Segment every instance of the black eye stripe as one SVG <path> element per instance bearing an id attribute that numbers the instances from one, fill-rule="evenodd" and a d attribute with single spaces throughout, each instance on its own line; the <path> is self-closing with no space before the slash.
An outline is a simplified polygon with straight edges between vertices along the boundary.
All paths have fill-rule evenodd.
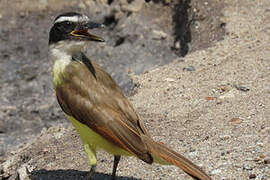
<path id="1" fill-rule="evenodd" d="M 58 22 L 54 24 L 58 26 L 64 25 L 62 26 L 67 25 L 75 25 L 75 23 L 70 21 L 61 21 L 63 22 Z"/>
<path id="2" fill-rule="evenodd" d="M 74 22 L 68 21 L 64 21 L 62 22 L 58 22 L 54 24 L 55 29 L 59 29 L 57 30 L 63 33 L 61 34 L 65 34 L 69 33 L 76 28 L 77 24 Z"/>

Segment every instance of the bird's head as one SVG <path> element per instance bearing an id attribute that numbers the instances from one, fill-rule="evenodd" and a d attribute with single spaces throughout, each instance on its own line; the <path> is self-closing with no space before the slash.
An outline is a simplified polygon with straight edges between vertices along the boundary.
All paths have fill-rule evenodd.
<path id="1" fill-rule="evenodd" d="M 89 20 L 89 18 L 85 15 L 73 12 L 72 12 L 61 14 L 55 18 L 54 23 L 50 31 L 49 36 L 49 45 L 52 46 L 50 45 L 62 44 L 62 46 L 66 46 L 74 44 L 75 45 L 82 46 L 84 45 L 86 41 L 91 41 L 104 42 L 104 39 L 89 32 L 93 29 L 98 28 L 102 28 L 105 26 L 102 24 L 96 23 Z"/>

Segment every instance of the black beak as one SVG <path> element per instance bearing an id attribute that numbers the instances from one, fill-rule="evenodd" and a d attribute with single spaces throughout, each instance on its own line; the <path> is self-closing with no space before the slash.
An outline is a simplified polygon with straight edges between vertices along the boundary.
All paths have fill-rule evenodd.
<path id="1" fill-rule="evenodd" d="M 102 24 L 89 21 L 90 22 L 88 22 L 84 25 L 78 29 L 71 32 L 70 34 L 73 36 L 87 40 L 91 41 L 104 42 L 106 41 L 103 38 L 90 33 L 89 32 L 90 29 L 103 28 L 106 26 Z"/>

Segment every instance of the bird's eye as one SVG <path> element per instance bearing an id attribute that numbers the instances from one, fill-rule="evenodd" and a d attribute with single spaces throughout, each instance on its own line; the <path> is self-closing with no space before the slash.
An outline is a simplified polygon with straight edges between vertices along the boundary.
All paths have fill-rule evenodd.
<path id="1" fill-rule="evenodd" d="M 70 25 L 73 24 L 69 21 L 65 21 L 65 25 Z"/>

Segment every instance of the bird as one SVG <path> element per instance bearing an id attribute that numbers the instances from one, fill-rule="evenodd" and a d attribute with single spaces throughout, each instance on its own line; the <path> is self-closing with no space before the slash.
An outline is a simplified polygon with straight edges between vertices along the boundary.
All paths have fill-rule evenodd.
<path id="1" fill-rule="evenodd" d="M 106 42 L 103 38 L 92 33 L 93 29 L 100 30 L 106 26 L 101 23 L 91 21 L 87 15 L 74 12 L 66 12 L 57 16 L 54 21 L 49 33 L 49 55 L 50 59 L 53 63 L 52 72 L 52 79 L 56 97 L 59 104 L 69 120 L 75 128 L 80 137 L 91 167 L 88 175 L 88 179 L 93 178 L 97 163 L 97 157 L 96 152 L 101 149 L 106 151 L 114 156 L 114 161 L 111 179 L 116 179 L 116 172 L 121 156 L 134 156 L 143 161 L 149 164 L 156 163 L 163 165 L 174 165 L 178 167 L 195 179 L 206 180 L 212 179 L 200 168 L 183 156 L 167 147 L 163 143 L 155 142 L 147 131 L 143 122 L 129 101 L 113 78 L 99 65 L 84 54 L 85 48 L 99 42 Z"/>

